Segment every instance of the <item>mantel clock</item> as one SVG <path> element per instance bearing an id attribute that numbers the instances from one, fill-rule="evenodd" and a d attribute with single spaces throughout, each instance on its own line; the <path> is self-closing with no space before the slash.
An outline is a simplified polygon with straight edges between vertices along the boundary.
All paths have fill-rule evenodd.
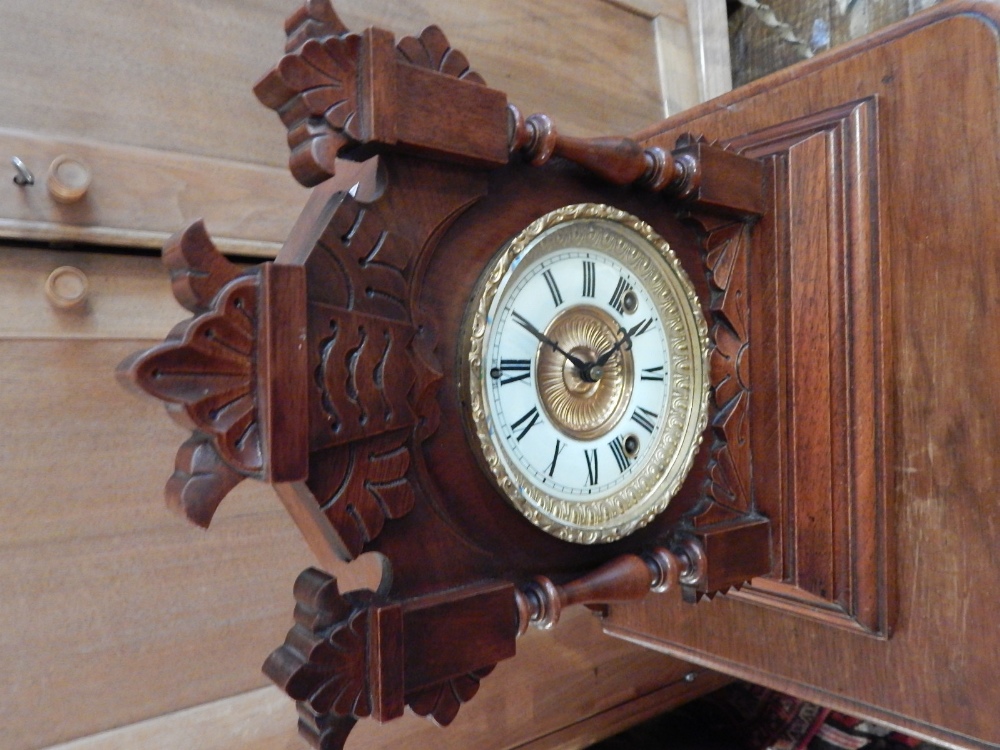
<path id="1" fill-rule="evenodd" d="M 254 90 L 287 126 L 292 174 L 313 193 L 276 260 L 246 269 L 221 256 L 201 222 L 176 234 L 163 250 L 176 298 L 194 314 L 161 344 L 122 363 L 121 379 L 167 403 L 169 413 L 191 430 L 167 486 L 168 501 L 190 520 L 205 527 L 225 495 L 245 477 L 271 482 L 319 561 L 295 582 L 295 625 L 264 669 L 299 704 L 301 732 L 318 747 L 337 748 L 359 718 L 393 719 L 407 708 L 447 725 L 498 661 L 513 656 L 518 635 L 531 625 L 553 627 L 565 606 L 630 600 L 676 588 L 688 603 L 738 589 L 773 570 L 783 508 L 765 508 L 755 494 L 753 475 L 754 314 L 766 300 L 750 288 L 751 238 L 758 223 L 773 232 L 774 134 L 719 141 L 688 132 L 666 146 L 624 138 L 580 139 L 562 136 L 545 114 L 527 117 L 481 79 L 435 26 L 399 42 L 379 28 L 351 34 L 326 0 L 311 0 L 288 20 L 286 54 Z M 386 569 L 377 590 L 341 592 L 327 570 L 374 551 Z M 880 614 L 861 627 L 880 635 Z"/>

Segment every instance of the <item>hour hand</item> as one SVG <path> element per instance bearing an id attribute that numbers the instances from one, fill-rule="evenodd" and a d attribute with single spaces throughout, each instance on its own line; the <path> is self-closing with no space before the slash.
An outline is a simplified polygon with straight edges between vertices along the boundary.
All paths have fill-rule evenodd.
<path id="1" fill-rule="evenodd" d="M 591 366 L 590 364 L 567 352 L 560 348 L 557 342 L 553 341 L 536 328 L 532 323 L 516 312 L 513 312 L 512 316 L 516 322 L 524 328 L 542 343 L 550 347 L 555 351 L 561 354 L 576 367 L 582 372 Z"/>
<path id="2" fill-rule="evenodd" d="M 641 329 L 648 328 L 653 319 L 646 319 L 638 323 L 630 329 L 626 331 L 623 327 L 619 327 L 619 331 L 622 335 L 609 350 L 600 356 L 594 364 L 597 367 L 603 367 L 607 362 L 625 343 L 631 349 L 631 338 Z"/>

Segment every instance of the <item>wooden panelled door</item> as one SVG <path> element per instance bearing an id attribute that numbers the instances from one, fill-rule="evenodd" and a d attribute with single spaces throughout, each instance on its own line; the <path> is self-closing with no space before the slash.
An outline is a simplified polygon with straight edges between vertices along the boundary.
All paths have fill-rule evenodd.
<path id="1" fill-rule="evenodd" d="M 665 145 L 687 130 L 728 141 L 767 163 L 774 210 L 740 250 L 750 256 L 749 386 L 749 438 L 757 499 L 773 519 L 773 571 L 742 591 L 693 608 L 661 600 L 612 607 L 606 631 L 699 663 L 959 747 L 996 747 L 1000 742 L 999 627 L 988 590 L 1000 568 L 997 499 L 1000 392 L 992 375 L 999 359 L 984 337 L 1000 323 L 1000 267 L 996 222 L 1000 190 L 999 7 L 991 3 L 949 2 L 870 37 L 780 73 L 643 131 L 644 143 Z"/>

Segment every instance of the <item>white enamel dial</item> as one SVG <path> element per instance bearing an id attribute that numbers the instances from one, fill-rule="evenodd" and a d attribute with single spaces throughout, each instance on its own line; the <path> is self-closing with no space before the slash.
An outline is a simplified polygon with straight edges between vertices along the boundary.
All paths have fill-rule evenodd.
<path id="1" fill-rule="evenodd" d="M 555 497 L 568 500 L 605 497 L 627 484 L 663 431 L 669 367 L 663 323 L 639 279 L 618 260 L 585 248 L 570 248 L 541 257 L 528 266 L 500 300 L 485 351 L 489 371 L 486 388 L 493 430 L 502 450 L 532 482 Z M 592 366 L 611 351 L 599 379 L 591 375 L 531 331 L 550 331 L 555 336 L 569 327 L 551 326 L 561 315 L 578 317 L 581 327 L 592 321 L 595 328 L 604 327 L 595 338 L 604 346 L 600 349 L 577 340 L 551 340 L 569 355 Z M 557 410 L 577 389 L 585 403 L 600 397 L 598 391 L 613 374 L 617 376 L 611 396 L 615 408 L 588 434 L 582 435 L 571 415 Z M 566 392 L 562 402 L 544 398 L 540 360 L 548 356 L 559 364 L 557 386 Z M 628 381 L 612 368 L 633 371 Z M 633 361 L 626 369 L 626 357 Z"/>
<path id="2" fill-rule="evenodd" d="M 533 523 L 564 540 L 583 543 L 613 541 L 646 524 L 665 507 L 689 469 L 704 425 L 706 405 L 705 326 L 692 287 L 664 241 L 638 220 L 609 207 L 587 204 L 565 208 L 541 218 L 506 246 L 485 274 L 479 308 L 471 318 L 468 387 L 475 446 L 501 492 Z"/>

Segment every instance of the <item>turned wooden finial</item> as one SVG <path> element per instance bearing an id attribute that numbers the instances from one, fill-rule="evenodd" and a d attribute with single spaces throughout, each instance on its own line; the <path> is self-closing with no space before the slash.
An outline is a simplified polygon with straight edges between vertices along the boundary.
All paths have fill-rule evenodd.
<path id="1" fill-rule="evenodd" d="M 611 137 L 587 139 L 570 137 L 559 134 L 552 120 L 548 115 L 537 113 L 525 118 L 515 105 L 508 105 L 510 121 L 510 149 L 512 154 L 520 154 L 533 166 L 545 165 L 553 156 L 562 157 L 582 166 L 614 184 L 623 185 L 635 184 L 656 192 L 667 189 L 672 193 L 681 194 L 687 187 L 688 169 L 668 152 L 658 147 L 644 148 L 635 140 L 625 137 Z"/>
<path id="2" fill-rule="evenodd" d="M 621 555 L 584 576 L 558 586 L 549 577 L 539 576 L 516 592 L 519 621 L 519 634 L 523 634 L 531 624 L 541 629 L 550 629 L 558 623 L 564 608 L 579 604 L 587 605 L 643 599 L 650 592 L 663 593 L 676 587 L 679 583 L 694 584 L 702 577 L 706 564 L 704 553 L 695 539 L 685 539 L 671 550 L 660 546 L 646 553 Z"/>

